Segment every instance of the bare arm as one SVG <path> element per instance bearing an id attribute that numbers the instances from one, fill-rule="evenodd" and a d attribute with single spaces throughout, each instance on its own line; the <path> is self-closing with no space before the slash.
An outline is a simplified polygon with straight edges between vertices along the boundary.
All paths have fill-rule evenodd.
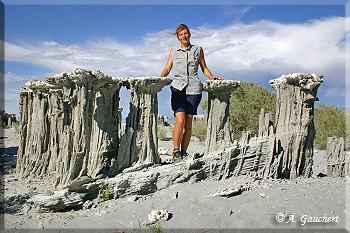
<path id="1" fill-rule="evenodd" d="M 208 78 L 216 80 L 223 80 L 223 79 L 217 76 L 213 76 L 210 71 L 206 65 L 206 63 L 204 57 L 204 52 L 202 48 L 200 48 L 200 58 L 199 63 L 202 70 L 203 74 L 207 76 Z"/>
<path id="2" fill-rule="evenodd" d="M 172 68 L 173 64 L 171 56 L 171 51 L 170 51 L 168 60 L 166 66 L 161 74 L 160 78 L 161 77 L 165 77 L 168 76 Z"/>

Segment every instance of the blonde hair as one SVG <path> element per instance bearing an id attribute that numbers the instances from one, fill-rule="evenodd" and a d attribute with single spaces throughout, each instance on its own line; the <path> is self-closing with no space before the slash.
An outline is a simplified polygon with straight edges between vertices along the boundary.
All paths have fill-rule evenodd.
<path id="1" fill-rule="evenodd" d="M 172 34 L 174 35 L 178 35 L 182 30 L 187 29 L 190 34 L 190 31 L 188 27 L 186 27 L 188 26 L 184 24 L 180 24 L 176 29 L 176 31 Z"/>

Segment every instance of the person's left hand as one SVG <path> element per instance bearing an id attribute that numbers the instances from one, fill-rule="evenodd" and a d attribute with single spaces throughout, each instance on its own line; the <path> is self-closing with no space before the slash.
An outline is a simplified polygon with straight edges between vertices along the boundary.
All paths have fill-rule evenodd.
<path id="1" fill-rule="evenodd" d="M 217 76 L 215 76 L 211 79 L 216 80 L 223 80 L 223 79 Z"/>

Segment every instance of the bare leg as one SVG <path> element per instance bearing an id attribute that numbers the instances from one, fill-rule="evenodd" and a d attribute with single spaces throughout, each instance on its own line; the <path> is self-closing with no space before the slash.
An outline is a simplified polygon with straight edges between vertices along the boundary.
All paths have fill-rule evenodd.
<path id="1" fill-rule="evenodd" d="M 180 145 L 183 139 L 185 122 L 185 113 L 183 112 L 177 112 L 176 114 L 175 112 L 176 122 L 173 131 L 173 141 L 174 149 L 179 149 L 180 147 Z"/>
<path id="2" fill-rule="evenodd" d="M 185 118 L 184 131 L 183 138 L 181 144 L 181 150 L 185 150 L 186 151 L 189 145 L 191 136 L 192 124 L 193 115 L 188 115 L 186 114 Z"/>

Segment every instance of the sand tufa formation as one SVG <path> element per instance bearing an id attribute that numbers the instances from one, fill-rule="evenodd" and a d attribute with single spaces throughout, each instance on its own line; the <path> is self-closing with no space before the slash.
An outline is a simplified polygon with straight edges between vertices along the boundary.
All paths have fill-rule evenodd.
<path id="1" fill-rule="evenodd" d="M 270 81 L 270 85 L 275 89 L 277 98 L 276 105 L 274 139 L 273 151 L 270 151 L 269 157 L 266 166 L 266 171 L 265 175 L 277 178 L 295 178 L 299 176 L 309 177 L 312 173 L 311 169 L 313 160 L 313 147 L 315 134 L 315 130 L 313 118 L 314 114 L 314 102 L 318 100 L 317 96 L 317 91 L 323 80 L 322 75 L 293 73 L 295 74 L 284 75 L 276 79 Z"/>
<path id="2" fill-rule="evenodd" d="M 338 138 L 334 137 L 328 137 L 327 140 L 326 150 L 327 164 L 327 176 L 332 177 L 345 177 L 347 173 L 348 175 L 349 173 L 349 159 L 346 155 L 345 150 L 345 141 L 343 137 Z"/>
<path id="3" fill-rule="evenodd" d="M 150 164 L 161 163 L 157 153 L 158 149 L 157 129 L 158 113 L 158 108 L 157 93 L 165 86 L 170 84 L 171 80 L 167 78 L 153 77 L 139 77 L 137 78 L 130 78 L 126 80 L 124 84 L 131 91 L 130 111 L 126 120 L 126 132 L 121 138 L 120 148 L 118 152 L 117 167 L 114 173 L 114 175 L 126 168 L 131 167 L 135 161 L 137 165 L 144 164 Z"/>
<path id="4" fill-rule="evenodd" d="M 196 154 L 177 164 L 162 164 L 158 152 L 157 126 L 158 116 L 157 92 L 170 83 L 172 79 L 157 77 L 119 78 L 106 76 L 100 72 L 78 69 L 70 73 L 64 73 L 47 78 L 42 82 L 34 80 L 27 83 L 21 94 L 20 110 L 21 116 L 21 144 L 18 152 L 17 173 L 22 178 L 52 173 L 57 179 L 56 185 L 64 189 L 49 198 L 44 195 L 32 197 L 31 201 L 36 204 L 45 203 L 43 208 L 54 210 L 80 205 L 86 200 L 98 196 L 100 184 L 108 184 L 115 198 L 131 195 L 151 193 L 180 182 L 196 182 L 208 178 L 221 180 L 232 176 L 248 175 L 264 178 L 295 178 L 301 176 L 308 177 L 312 174 L 313 146 L 315 132 L 313 120 L 314 104 L 318 88 L 322 82 L 322 75 L 296 73 L 280 77 L 269 82 L 276 91 L 277 101 L 275 117 L 270 113 L 261 112 L 259 119 L 259 134 L 253 137 L 249 131 L 244 133 L 239 143 L 233 141 L 229 113 L 229 103 L 230 93 L 240 86 L 239 80 L 209 80 L 203 83 L 204 90 L 209 93 L 208 103 L 207 134 L 205 156 Z M 131 94 L 129 114 L 122 135 L 120 131 L 119 89 L 126 85 Z M 76 202 L 71 202 L 63 197 L 74 194 Z M 65 204 L 59 207 L 55 206 L 58 199 Z M 53 198 L 51 206 L 44 201 Z"/>
<path id="5" fill-rule="evenodd" d="M 93 179 L 114 175 L 124 167 L 129 167 L 135 161 L 159 162 L 155 154 L 157 143 L 155 139 L 156 133 L 157 99 L 156 93 L 165 85 L 169 84 L 172 80 L 165 78 L 118 78 L 105 75 L 98 71 L 92 71 L 77 69 L 70 73 L 62 73 L 54 76 L 48 77 L 43 81 L 32 80 L 23 87 L 20 96 L 20 105 L 21 123 L 20 127 L 21 141 L 18 153 L 17 172 L 21 177 L 39 176 L 45 174 L 54 174 L 57 179 L 56 185 L 64 185 L 79 177 L 89 177 Z M 119 135 L 121 116 L 119 109 L 119 89 L 124 85 L 131 89 L 132 97 L 130 104 L 131 110 L 128 119 L 127 134 L 120 139 Z M 119 140 L 127 141 L 129 149 L 119 148 Z M 143 137 L 148 139 L 143 144 Z M 154 135 L 153 139 L 147 135 Z M 151 132 L 146 131 L 148 128 Z"/>
<path id="6" fill-rule="evenodd" d="M 231 127 L 229 111 L 229 101 L 231 92 L 240 86 L 240 82 L 233 80 L 208 80 L 203 83 L 203 89 L 208 92 L 208 115 L 207 126 L 206 147 L 205 154 L 207 155 L 212 152 L 223 149 L 233 144 L 233 131 Z"/>

